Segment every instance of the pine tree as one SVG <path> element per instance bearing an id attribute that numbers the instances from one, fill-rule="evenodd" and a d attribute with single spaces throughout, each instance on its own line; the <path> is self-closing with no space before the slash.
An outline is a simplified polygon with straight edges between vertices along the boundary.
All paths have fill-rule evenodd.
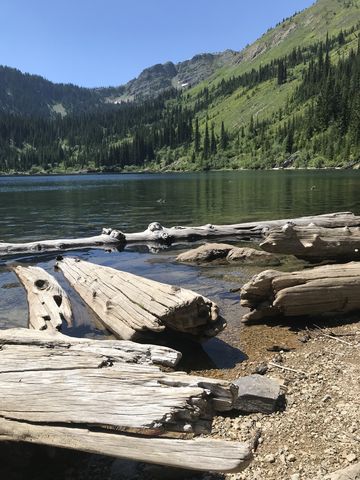
<path id="1" fill-rule="evenodd" d="M 210 140 L 209 136 L 208 123 L 206 122 L 204 139 L 203 148 L 203 159 L 208 159 L 210 155 Z"/>
<path id="2" fill-rule="evenodd" d="M 201 135 L 199 130 L 199 126 L 198 119 L 196 116 L 195 123 L 194 142 L 194 149 L 195 153 L 198 153 L 200 150 Z"/>

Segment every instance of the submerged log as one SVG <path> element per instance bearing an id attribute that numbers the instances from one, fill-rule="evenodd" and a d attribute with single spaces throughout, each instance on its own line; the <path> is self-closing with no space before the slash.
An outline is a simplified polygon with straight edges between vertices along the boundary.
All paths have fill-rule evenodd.
<path id="1" fill-rule="evenodd" d="M 106 246 L 113 248 L 122 246 L 126 243 L 137 243 L 145 242 L 165 244 L 170 244 L 176 241 L 192 241 L 204 238 L 236 237 L 240 238 L 249 237 L 262 237 L 269 229 L 283 226 L 287 224 L 300 225 L 314 224 L 318 226 L 330 228 L 349 226 L 360 226 L 360 217 L 350 212 L 338 212 L 328 214 L 287 219 L 248 222 L 229 225 L 215 225 L 209 224 L 197 227 L 187 226 L 176 226 L 168 228 L 157 222 L 152 222 L 144 232 L 125 233 L 107 228 L 103 229 L 102 235 L 87 238 L 54 240 L 43 240 L 26 243 L 6 243 L 0 242 L 0 256 L 11 255 L 19 253 L 37 253 L 79 248 L 98 248 Z"/>
<path id="2" fill-rule="evenodd" d="M 134 339 L 147 332 L 163 332 L 166 328 L 172 330 L 200 337 L 211 337 L 220 332 L 226 325 L 225 321 L 219 314 L 217 305 L 210 300 L 190 290 L 161 283 L 108 267 L 101 266 L 73 258 L 61 258 L 56 264 L 73 287 L 98 316 L 105 326 L 118 337 L 124 339 Z"/>
<path id="3" fill-rule="evenodd" d="M 7 332 L 0 332 L 0 387 L 1 391 L 0 412 L 0 439 L 30 442 L 116 456 L 138 460 L 200 470 L 237 471 L 246 466 L 251 457 L 250 447 L 244 444 L 204 439 L 187 441 L 173 438 L 181 434 L 204 433 L 210 430 L 212 416 L 216 410 L 224 411 L 232 408 L 236 397 L 236 387 L 226 381 L 190 376 L 181 372 L 165 373 L 153 364 L 139 362 L 139 356 L 123 357 L 123 343 L 129 347 L 130 342 L 110 342 L 91 340 L 69 339 L 63 335 L 32 331 L 25 334 L 21 328 Z M 160 347 L 134 345 L 134 349 L 160 349 L 166 350 Z"/>
<path id="4" fill-rule="evenodd" d="M 339 261 L 360 260 L 360 227 L 324 228 L 313 225 L 303 227 L 288 225 L 283 227 L 270 230 L 266 238 L 260 245 L 263 250 L 271 253 L 292 254 L 299 258 L 316 261 L 319 260 L 335 260 Z"/>
<path id="5" fill-rule="evenodd" d="M 246 321 L 256 321 L 266 317 L 283 316 L 287 317 L 298 316 L 310 316 L 322 314 L 346 314 L 360 309 L 360 262 L 352 262 L 347 264 L 337 265 L 330 265 L 289 273 L 270 270 L 265 271 L 253 277 L 241 290 L 241 305 L 250 308 L 251 312 L 242 318 Z"/>
<path id="6" fill-rule="evenodd" d="M 241 263 L 263 265 L 279 265 L 279 260 L 272 254 L 251 248 L 243 247 L 238 247 L 227 244 L 219 243 L 207 243 L 194 249 L 192 249 L 180 254 L 176 257 L 176 261 L 181 262 L 199 263 L 210 262 L 216 260 L 224 260 L 228 262 L 234 263 L 236 262 Z"/>
<path id="7" fill-rule="evenodd" d="M 69 249 L 85 248 L 116 247 L 125 243 L 125 237 L 123 233 L 118 230 L 107 228 L 103 228 L 102 233 L 96 236 L 72 239 L 65 239 L 43 240 L 25 243 L 10 243 L 0 242 L 0 255 L 11 255 L 21 253 L 38 253 L 54 251 L 61 251 Z"/>
<path id="8" fill-rule="evenodd" d="M 26 290 L 29 309 L 29 327 L 38 330 L 47 330 L 45 329 L 60 331 L 64 321 L 68 325 L 72 325 L 72 311 L 70 301 L 66 293 L 53 276 L 48 273 L 42 268 L 33 266 L 25 267 L 18 266 L 13 269 Z"/>

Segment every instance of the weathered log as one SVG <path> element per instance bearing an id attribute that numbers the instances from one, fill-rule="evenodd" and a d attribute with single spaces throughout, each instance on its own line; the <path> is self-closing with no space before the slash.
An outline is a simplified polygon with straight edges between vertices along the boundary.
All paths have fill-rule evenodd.
<path id="1" fill-rule="evenodd" d="M 252 458 L 251 447 L 244 443 L 202 438 L 191 440 L 160 438 L 144 438 L 136 436 L 91 431 L 84 428 L 68 428 L 57 426 L 44 426 L 0 419 L 0 439 L 33 443 L 106 455 L 133 460 L 201 471 L 228 472 L 239 472 L 248 466 Z"/>
<path id="2" fill-rule="evenodd" d="M 125 237 L 123 233 L 118 230 L 107 228 L 103 228 L 102 233 L 96 236 L 72 239 L 65 239 L 43 240 L 25 243 L 10 243 L 0 242 L 0 255 L 11 255 L 21 253 L 37 253 L 55 251 L 61 251 L 69 249 L 86 248 L 96 247 L 94 248 L 106 247 L 110 248 L 125 244 Z"/>
<path id="3" fill-rule="evenodd" d="M 134 339 L 146 332 L 163 332 L 166 328 L 176 331 L 200 337 L 207 337 L 214 336 L 224 328 L 226 324 L 225 320 L 219 316 L 217 305 L 210 300 L 190 290 L 161 283 L 111 268 L 97 265 L 77 259 L 69 258 L 62 258 L 56 264 L 70 283 L 83 299 L 94 311 L 107 328 L 120 338 L 125 339 Z"/>
<path id="4" fill-rule="evenodd" d="M 29 327 L 38 330 L 61 330 L 64 321 L 68 325 L 72 325 L 72 311 L 70 301 L 66 293 L 53 276 L 52 276 L 42 268 L 33 266 L 25 267 L 18 266 L 13 269 L 26 289 L 29 308 Z"/>
<path id="5" fill-rule="evenodd" d="M 176 261 L 181 262 L 201 263 L 206 262 L 210 262 L 216 260 L 223 259 L 229 262 L 239 262 L 248 264 L 269 265 L 279 265 L 279 260 L 272 254 L 251 248 L 243 247 L 236 247 L 228 244 L 218 243 L 207 243 L 196 248 L 189 250 L 180 254 L 176 257 Z"/>
<path id="6" fill-rule="evenodd" d="M 40 336 L 36 331 L 19 328 L 14 329 L 0 330 L 0 346 L 7 345 L 33 346 L 41 348 L 40 352 L 48 351 L 49 356 L 44 356 L 46 362 L 50 362 L 55 358 L 50 354 L 56 346 L 58 352 L 75 352 L 71 360 L 74 361 L 77 354 L 82 355 L 84 351 L 88 358 L 93 355 L 95 365 L 99 365 L 104 360 L 111 359 L 112 362 L 133 363 L 148 365 L 157 365 L 167 367 L 175 367 L 181 359 L 181 353 L 171 348 L 148 344 L 142 344 L 129 341 L 107 340 L 95 340 L 91 339 L 70 337 L 53 331 L 42 331 Z M 33 368 L 30 361 L 29 369 Z"/>
<path id="7" fill-rule="evenodd" d="M 230 471 L 242 469 L 251 458 L 250 448 L 244 444 L 204 440 L 191 441 L 174 439 L 174 435 L 209 432 L 212 416 L 216 410 L 224 411 L 232 408 L 236 395 L 236 387 L 226 381 L 190 376 L 182 372 L 165 373 L 153 364 L 150 351 L 167 350 L 163 347 L 134 345 L 134 352 L 141 351 L 140 355 L 128 356 L 129 342 L 70 339 L 58 333 L 16 330 L 0 332 L 0 388 L 1 392 L 0 411 L 0 436 L 5 440 L 30 442 L 116 456 L 150 462 L 202 470 Z M 143 354 L 146 363 L 139 360 Z M 169 438 L 153 438 L 162 435 Z"/>
<path id="8" fill-rule="evenodd" d="M 289 273 L 270 270 L 265 271 L 253 277 L 241 290 L 241 305 L 250 308 L 251 312 L 243 317 L 244 321 L 259 320 L 266 317 L 281 316 L 310 316 L 322 314 L 346 314 L 360 309 L 360 262 L 352 262 L 347 264 L 337 265 L 330 265 Z"/>
<path id="9" fill-rule="evenodd" d="M 294 226 L 288 224 L 281 228 L 271 229 L 264 241 L 260 244 L 261 248 L 267 252 L 273 253 L 290 254 L 294 255 L 299 258 L 316 261 L 321 260 L 334 260 L 339 261 L 360 260 L 360 227 L 324 228 L 313 225 L 304 227 Z"/>
<path id="10" fill-rule="evenodd" d="M 125 243 L 151 242 L 170 244 L 177 240 L 192 241 L 203 238 L 216 238 L 234 236 L 240 238 L 249 237 L 262 237 L 269 229 L 283 226 L 289 223 L 299 226 L 313 224 L 323 227 L 331 228 L 349 226 L 360 226 L 360 217 L 350 212 L 338 212 L 328 214 L 288 219 L 249 222 L 229 225 L 215 225 L 209 224 L 197 227 L 185 226 L 164 227 L 159 222 L 152 222 L 144 232 L 124 233 L 106 227 L 101 235 L 81 239 L 43 240 L 27 243 L 0 243 L 0 256 L 19 253 L 44 252 L 79 248 L 97 248 L 106 246 L 113 247 L 121 246 Z"/>

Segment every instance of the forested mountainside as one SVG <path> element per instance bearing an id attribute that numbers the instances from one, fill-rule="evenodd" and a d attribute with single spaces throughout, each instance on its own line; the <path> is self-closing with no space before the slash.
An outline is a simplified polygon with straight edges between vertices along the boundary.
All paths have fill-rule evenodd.
<path id="1" fill-rule="evenodd" d="M 68 115 L 76 115 L 101 111 L 110 111 L 119 104 L 131 101 L 139 101 L 155 97 L 166 90 L 171 88 L 182 89 L 191 87 L 208 78 L 219 68 L 230 64 L 235 59 L 236 53 L 229 50 L 218 54 L 205 54 L 197 55 L 190 60 L 175 64 L 171 62 L 155 65 L 144 70 L 140 75 L 123 86 L 103 88 L 84 88 L 69 84 L 57 84 L 49 81 L 38 75 L 25 74 L 14 68 L 0 66 L 0 112 L 49 118 L 64 117 Z"/>
<path id="2" fill-rule="evenodd" d="M 181 170 L 188 169 L 301 167 L 348 167 L 360 163 L 360 53 L 359 46 L 360 0 L 318 0 L 312 7 L 284 21 L 242 52 L 225 52 L 221 58 L 202 60 L 211 64 L 211 68 L 198 71 L 197 85 L 179 89 L 176 82 L 187 83 L 173 64 L 151 67 L 155 70 L 138 76 L 139 94 L 131 94 L 131 82 L 121 89 L 79 90 L 79 95 L 92 95 L 96 109 L 70 109 L 66 116 L 55 115 L 51 118 L 41 115 L 8 110 L 0 115 L 0 171 L 69 171 L 89 169 L 119 171 L 123 169 Z M 108 105 L 109 100 L 120 103 L 103 109 L 100 104 Z M 164 84 L 164 69 L 171 81 Z M 128 96 L 133 102 L 120 102 Z M 79 88 L 71 86 L 56 86 L 63 88 Z M 162 92 L 155 96 L 150 95 L 155 91 Z"/>

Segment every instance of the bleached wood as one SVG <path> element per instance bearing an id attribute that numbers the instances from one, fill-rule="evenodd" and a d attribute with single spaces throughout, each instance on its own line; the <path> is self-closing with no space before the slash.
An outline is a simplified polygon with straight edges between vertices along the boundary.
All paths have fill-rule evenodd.
<path id="1" fill-rule="evenodd" d="M 265 317 L 282 315 L 291 317 L 295 316 L 338 313 L 344 314 L 360 310 L 360 262 L 352 262 L 347 264 L 337 265 L 330 265 L 289 273 L 267 270 L 253 277 L 241 290 L 241 305 L 250 308 L 251 312 L 244 316 L 244 320 L 260 320 Z"/>
<path id="2" fill-rule="evenodd" d="M 33 346 L 40 347 L 39 351 L 45 363 L 55 360 L 59 360 L 59 356 L 73 354 L 72 361 L 81 356 L 88 359 L 93 358 L 94 365 L 99 365 L 105 360 L 112 359 L 110 361 L 124 363 L 151 364 L 169 367 L 175 367 L 181 359 L 181 353 L 168 347 L 148 344 L 142 344 L 129 341 L 109 340 L 99 340 L 71 337 L 55 332 L 44 331 L 40 333 L 35 331 L 20 328 L 0 330 L 0 346 L 5 345 L 24 346 L 28 347 Z M 32 365 L 30 361 L 27 366 L 32 370 Z M 32 354 L 35 355 L 34 349 Z"/>
<path id="3" fill-rule="evenodd" d="M 104 432 L 96 432 L 85 429 L 75 428 L 66 428 L 58 426 L 42 426 L 0 419 L 0 441 L 2 436 L 8 440 L 27 442 L 83 451 L 91 453 L 107 455 L 138 461 L 160 464 L 169 466 L 202 471 L 231 472 L 240 472 L 250 463 L 252 456 L 250 445 L 244 443 L 202 438 L 191 440 L 186 440 L 163 438 L 147 438 Z"/>
<path id="4" fill-rule="evenodd" d="M 225 327 L 225 321 L 219 315 L 217 305 L 210 300 L 190 290 L 161 283 L 108 267 L 101 266 L 77 259 L 65 257 L 57 262 L 57 266 L 86 303 L 92 308 L 106 327 L 118 337 L 124 339 L 133 339 L 145 332 L 163 332 L 165 328 L 192 335 L 202 337 L 214 336 Z"/>
<path id="5" fill-rule="evenodd" d="M 157 222 L 150 223 L 148 227 L 145 231 L 136 233 L 125 233 L 126 242 L 163 241 L 171 243 L 172 241 L 181 239 L 186 240 L 195 240 L 201 238 L 232 236 L 258 236 L 260 237 L 270 229 L 276 227 L 281 227 L 287 224 L 300 225 L 307 225 L 311 223 L 319 226 L 331 228 L 347 226 L 360 226 L 360 217 L 350 212 L 338 212 L 328 214 L 295 218 L 264 221 L 258 221 L 227 225 L 215 225 L 209 224 L 197 227 L 183 226 L 177 226 L 169 228 L 163 226 Z"/>
<path id="6" fill-rule="evenodd" d="M 26 290 L 29 309 L 29 327 L 38 330 L 61 330 L 64 322 L 68 325 L 72 325 L 72 311 L 70 301 L 66 293 L 56 280 L 56 279 L 43 269 L 39 267 L 28 266 L 28 267 L 17 266 L 13 269 Z"/>
<path id="7" fill-rule="evenodd" d="M 328 214 L 286 219 L 248 222 L 228 225 L 217 225 L 209 224 L 197 227 L 187 226 L 176 226 L 168 228 L 157 222 L 152 222 L 144 232 L 126 233 L 108 228 L 104 228 L 101 235 L 85 238 L 53 240 L 42 240 L 25 243 L 8 243 L 0 242 L 0 256 L 22 253 L 58 251 L 77 248 L 100 248 L 104 247 L 115 248 L 128 243 L 166 243 L 170 244 L 176 241 L 190 241 L 203 238 L 217 238 L 233 236 L 240 237 L 261 237 L 272 228 L 281 227 L 287 224 L 300 225 L 307 225 L 312 224 L 322 227 L 331 228 L 349 226 L 360 226 L 360 217 L 350 212 L 338 212 Z"/>
<path id="8" fill-rule="evenodd" d="M 155 364 L 171 364 L 169 357 L 171 349 L 120 341 L 104 341 L 72 339 L 61 334 L 48 334 L 41 332 L 27 332 L 22 329 L 15 329 L 9 332 L 0 332 L 0 384 L 1 394 L 0 411 L 5 409 L 7 417 L 31 421 L 50 421 L 98 424 L 120 429 L 155 428 L 170 430 L 180 422 L 185 421 L 194 426 L 201 420 L 210 418 L 212 410 L 231 410 L 236 394 L 237 387 L 226 381 L 188 375 L 182 372 L 163 372 Z M 177 357 L 170 356 L 173 365 L 179 358 L 178 352 L 173 351 Z M 161 357 L 162 351 L 167 358 L 164 362 Z"/>
<path id="9" fill-rule="evenodd" d="M 272 253 L 291 254 L 301 258 L 312 260 L 322 260 L 329 259 L 339 261 L 360 259 L 360 227 L 324 228 L 313 225 L 303 226 L 298 226 L 286 225 L 283 227 L 270 230 L 266 238 L 260 245 L 263 250 Z"/>
<path id="10" fill-rule="evenodd" d="M 101 235 L 82 238 L 68 239 L 57 239 L 45 240 L 23 243 L 10 243 L 0 242 L 0 256 L 11 255 L 19 253 L 38 253 L 54 251 L 61 251 L 71 249 L 93 247 L 98 248 L 108 246 L 109 248 L 118 246 L 125 243 L 125 237 L 123 233 L 118 230 L 107 228 L 103 228 Z"/>

